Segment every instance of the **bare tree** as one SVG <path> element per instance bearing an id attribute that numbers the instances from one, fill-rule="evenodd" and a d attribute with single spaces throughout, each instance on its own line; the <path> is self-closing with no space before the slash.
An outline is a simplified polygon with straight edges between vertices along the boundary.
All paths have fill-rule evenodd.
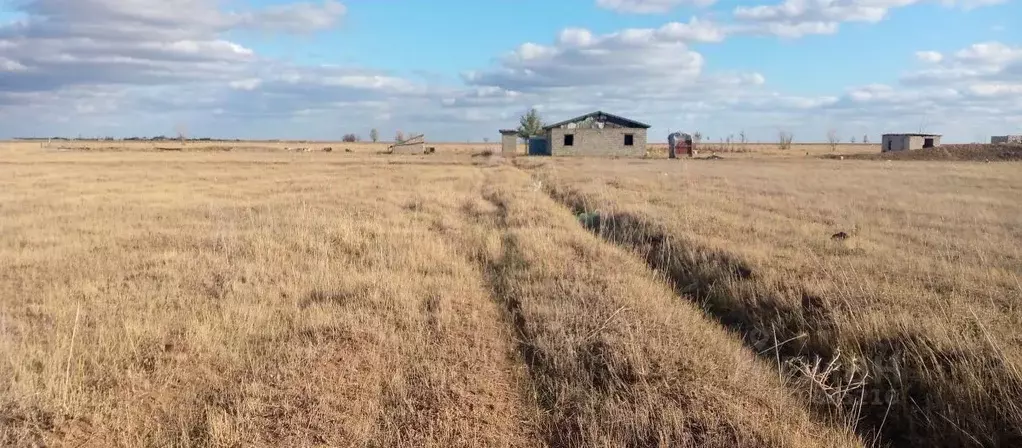
<path id="1" fill-rule="evenodd" d="M 187 139 L 187 128 L 185 124 L 181 123 L 175 126 L 175 133 L 177 134 L 177 138 L 183 146 Z"/>
<path id="2" fill-rule="evenodd" d="M 404 141 L 404 134 L 402 131 L 398 130 L 395 135 L 395 143 L 400 143 Z"/>
<path id="3" fill-rule="evenodd" d="M 840 140 L 837 130 L 833 129 L 829 129 L 827 133 L 827 141 L 832 151 L 836 151 L 838 145 Z"/>
<path id="4" fill-rule="evenodd" d="M 377 129 L 373 128 L 370 132 L 370 139 L 371 139 L 373 143 L 377 143 L 379 139 L 379 133 Z"/>
<path id="5" fill-rule="evenodd" d="M 850 139 L 850 143 L 855 144 L 857 141 L 855 136 L 852 136 Z"/>
<path id="6" fill-rule="evenodd" d="M 778 136 L 779 149 L 786 150 L 790 149 L 792 144 L 793 139 L 793 135 L 790 131 L 780 130 Z"/>
<path id="7" fill-rule="evenodd" d="M 929 128 L 932 123 L 932 121 L 928 118 L 923 118 L 921 119 L 919 124 L 918 131 L 920 134 L 927 133 Z"/>
<path id="8" fill-rule="evenodd" d="M 869 144 L 869 139 L 868 134 L 864 134 L 863 138 L 862 139 L 862 143 L 865 144 Z"/>
<path id="9" fill-rule="evenodd" d="M 693 142 L 697 144 L 701 142 L 703 138 L 703 134 L 701 132 L 697 131 L 693 134 L 692 133 Z"/>

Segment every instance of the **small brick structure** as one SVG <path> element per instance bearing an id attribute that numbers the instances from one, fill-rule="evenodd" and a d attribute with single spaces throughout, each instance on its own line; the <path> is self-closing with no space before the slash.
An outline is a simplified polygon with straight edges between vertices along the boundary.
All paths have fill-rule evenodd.
<path id="1" fill-rule="evenodd" d="M 509 129 L 502 129 L 500 132 L 502 136 L 501 140 L 502 146 L 501 155 L 505 157 L 513 157 L 517 155 L 518 149 L 518 142 L 519 138 L 517 130 Z"/>
<path id="2" fill-rule="evenodd" d="M 907 134 L 884 134 L 882 137 L 882 147 L 881 152 L 889 152 L 911 150 L 926 149 L 938 147 L 941 145 L 940 141 L 942 136 L 938 134 L 909 133 Z"/>
<path id="3" fill-rule="evenodd" d="M 995 136 L 991 137 L 991 144 L 1022 144 L 1022 135 L 1007 135 L 1003 136 Z"/>
<path id="4" fill-rule="evenodd" d="M 548 147 L 546 153 L 556 156 L 606 156 L 639 157 L 645 156 L 647 151 L 647 130 L 651 127 L 643 123 L 600 111 L 591 113 L 547 126 L 544 129 L 546 143 Z"/>

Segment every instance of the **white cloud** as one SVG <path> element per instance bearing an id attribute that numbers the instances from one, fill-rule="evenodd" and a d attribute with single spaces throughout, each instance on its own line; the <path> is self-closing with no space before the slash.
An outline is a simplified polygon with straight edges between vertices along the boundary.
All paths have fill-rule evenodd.
<path id="1" fill-rule="evenodd" d="M 923 62 L 932 63 L 938 63 L 943 60 L 943 56 L 941 53 L 934 51 L 917 51 L 915 54 L 916 58 Z"/>
<path id="2" fill-rule="evenodd" d="M 973 84 L 968 87 L 969 91 L 974 95 L 982 97 L 1009 96 L 1013 96 L 1022 98 L 1022 83 L 1015 83 L 1011 84 L 1007 83 L 976 83 L 978 84 Z"/>
<path id="3" fill-rule="evenodd" d="M 1018 76 L 1022 65 L 1022 46 L 1013 47 L 1000 42 L 980 42 L 959 50 L 947 57 L 942 57 L 934 61 L 931 67 L 905 74 L 902 78 L 902 82 L 908 85 L 961 85 L 972 82 L 1004 82 L 1015 83 L 1022 82 L 1022 77 Z"/>
<path id="4" fill-rule="evenodd" d="M 975 44 L 947 55 L 926 51 L 916 52 L 917 58 L 927 62 L 927 68 L 903 74 L 898 86 L 880 85 L 867 85 L 848 89 L 835 103 L 824 108 L 828 114 L 841 117 L 850 116 L 862 119 L 873 117 L 873 122 L 884 131 L 900 132 L 913 131 L 925 124 L 929 131 L 969 137 L 991 133 L 1004 133 L 1005 129 L 1018 125 L 1017 117 L 1022 116 L 1022 69 L 1022 47 L 1012 47 L 996 41 Z"/>
<path id="5" fill-rule="evenodd" d="M 850 22 L 877 23 L 887 18 L 890 10 L 928 1 L 938 1 L 948 7 L 956 7 L 967 10 L 983 6 L 996 5 L 1005 0 L 786 0 L 780 4 L 751 6 L 738 6 L 733 11 L 734 18 L 746 25 L 745 30 L 752 33 L 773 34 L 783 37 L 799 37 L 810 34 L 832 34 L 836 32 L 840 24 Z"/>
<path id="6" fill-rule="evenodd" d="M 780 4 L 748 7 L 744 6 L 736 7 L 733 12 L 736 19 L 748 23 L 759 24 L 764 32 L 775 34 L 786 37 L 798 37 L 808 34 L 830 34 L 836 32 L 839 22 L 861 22 L 874 23 L 883 20 L 891 8 L 906 6 L 918 0 L 787 0 Z"/>
<path id="7" fill-rule="evenodd" d="M 335 25 L 346 12 L 338 2 L 303 3 L 246 11 L 227 11 L 215 0 L 81 0 L 35 0 L 21 3 L 25 18 L 0 29 L 0 134 L 100 134 L 107 132 L 138 134 L 172 133 L 176 123 L 188 123 L 192 135 L 280 138 L 338 138 L 341 133 L 374 127 L 422 131 L 438 138 L 483 137 L 512 124 L 526 108 L 536 106 L 552 121 L 599 109 L 651 122 L 653 140 L 662 139 L 668 129 L 700 130 L 714 139 L 745 129 L 753 138 L 770 139 L 783 126 L 806 140 L 839 122 L 843 134 L 913 129 L 924 116 L 936 126 L 987 128 L 1021 117 L 1022 48 L 995 42 L 980 43 L 952 52 L 919 51 L 920 69 L 903 75 L 899 85 L 866 85 L 828 94 L 800 95 L 776 91 L 761 73 L 714 70 L 697 43 L 715 43 L 737 34 L 763 34 L 795 37 L 836 32 L 840 22 L 880 20 L 890 6 L 908 2 L 795 0 L 766 9 L 748 8 L 734 25 L 694 18 L 657 27 L 599 33 L 583 28 L 566 28 L 547 42 L 523 44 L 485 67 L 463 73 L 463 84 L 453 85 L 442 77 L 405 77 L 375 69 L 336 65 L 299 65 L 266 58 L 228 33 L 241 28 L 293 33 L 313 32 Z M 650 8 L 682 2 L 644 2 Z"/>
<path id="8" fill-rule="evenodd" d="M 294 3 L 272 6 L 258 12 L 243 14 L 237 17 L 237 26 L 247 26 L 272 30 L 278 30 L 299 33 L 304 33 L 318 31 L 330 28 L 336 25 L 339 19 L 345 15 L 347 11 L 345 6 L 336 0 L 326 0 L 321 4 L 307 3 Z"/>
<path id="9" fill-rule="evenodd" d="M 463 78 L 472 86 L 493 86 L 520 92 L 532 92 L 548 89 L 585 89 L 592 92 L 595 88 L 615 89 L 624 84 L 628 84 L 637 89 L 671 89 L 696 83 L 702 72 L 704 60 L 702 55 L 688 48 L 686 42 L 715 42 L 724 39 L 724 31 L 711 23 L 694 19 L 687 23 L 671 23 L 655 29 L 627 29 L 604 35 L 596 35 L 585 29 L 569 29 L 562 31 L 553 45 L 525 44 L 503 57 L 497 68 L 465 73 Z"/>
<path id="10" fill-rule="evenodd" d="M 1 57 L 0 58 L 0 71 L 14 72 L 18 72 L 23 71 L 27 69 L 24 65 L 16 61 Z"/>
<path id="11" fill-rule="evenodd" d="M 1009 62 L 1022 59 L 1022 47 L 1014 48 L 999 42 L 985 42 L 974 44 L 955 53 L 955 58 L 959 61 L 965 63 L 976 63 L 987 66 L 992 65 L 1000 66 Z"/>
<path id="12" fill-rule="evenodd" d="M 153 85 L 182 82 L 214 81 L 236 78 L 258 59 L 253 50 L 225 38 L 224 33 L 233 29 L 252 28 L 298 32 L 321 30 L 330 26 L 345 13 L 344 6 L 331 0 L 319 4 L 296 3 L 259 10 L 237 12 L 221 10 L 216 0 L 28 0 L 16 4 L 26 18 L 0 27 L 0 46 L 3 50 L 5 70 L 0 70 L 0 84 L 8 90 L 33 90 L 50 91 L 74 85 L 112 84 Z"/>
<path id="13" fill-rule="evenodd" d="M 229 86 L 233 89 L 241 90 L 245 90 L 249 91 L 254 90 L 262 84 L 262 80 L 255 78 L 249 78 L 245 79 L 237 80 L 229 82 Z"/>

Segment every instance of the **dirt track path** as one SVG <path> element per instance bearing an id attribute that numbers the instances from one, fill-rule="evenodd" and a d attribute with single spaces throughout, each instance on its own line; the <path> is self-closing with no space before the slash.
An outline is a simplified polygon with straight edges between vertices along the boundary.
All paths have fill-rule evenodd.
<path id="1" fill-rule="evenodd" d="M 481 198 L 467 201 L 461 209 L 477 224 L 451 232 L 469 236 L 467 244 L 482 267 L 492 292 L 503 308 L 506 322 L 513 332 L 543 417 L 538 424 L 545 444 L 557 447 L 598 446 L 713 446 L 728 447 L 793 446 L 860 446 L 845 428 L 815 422 L 803 405 L 789 395 L 770 368 L 759 363 L 739 340 L 708 319 L 691 303 L 681 300 L 635 256 L 586 232 L 569 212 L 546 195 L 527 174 L 510 166 L 490 167 Z"/>

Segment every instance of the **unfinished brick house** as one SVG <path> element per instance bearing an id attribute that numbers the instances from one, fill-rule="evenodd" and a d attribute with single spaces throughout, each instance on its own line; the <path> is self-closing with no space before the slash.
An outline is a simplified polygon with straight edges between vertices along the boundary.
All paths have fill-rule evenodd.
<path id="1" fill-rule="evenodd" d="M 937 134 L 913 133 L 905 134 L 884 134 L 882 137 L 882 152 L 902 151 L 934 148 L 940 146 L 941 135 Z"/>
<path id="2" fill-rule="evenodd" d="M 640 157 L 646 155 L 647 133 L 650 125 L 600 111 L 591 113 L 544 127 L 543 141 L 530 142 L 529 155 L 564 155 Z"/>
<path id="3" fill-rule="evenodd" d="M 993 136 L 991 139 L 991 144 L 1022 144 L 1022 135 L 1007 135 L 1003 136 Z"/>

